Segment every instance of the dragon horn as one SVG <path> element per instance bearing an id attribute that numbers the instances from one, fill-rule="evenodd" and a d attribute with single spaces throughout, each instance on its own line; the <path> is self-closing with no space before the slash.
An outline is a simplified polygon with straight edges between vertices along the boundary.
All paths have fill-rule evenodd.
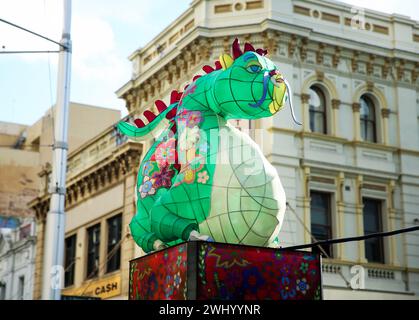
<path id="1" fill-rule="evenodd" d="M 242 49 L 241 51 L 240 46 L 238 38 L 236 38 L 233 43 L 232 45 L 233 57 L 235 59 L 236 59 L 243 54 Z"/>
<path id="2" fill-rule="evenodd" d="M 246 52 L 250 51 L 253 52 L 257 51 L 255 49 L 250 43 L 246 42 L 244 46 L 244 51 Z"/>
<path id="3" fill-rule="evenodd" d="M 267 55 L 268 51 L 267 53 L 267 50 L 261 48 L 257 48 L 259 49 L 256 49 L 256 53 L 258 53 L 258 54 L 263 56 Z"/>

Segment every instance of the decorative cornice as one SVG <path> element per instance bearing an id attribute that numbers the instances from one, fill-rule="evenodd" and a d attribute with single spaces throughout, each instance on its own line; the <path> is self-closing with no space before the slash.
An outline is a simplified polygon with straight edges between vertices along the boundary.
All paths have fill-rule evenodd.
<path id="1" fill-rule="evenodd" d="M 308 39 L 309 38 L 305 37 L 301 39 L 300 52 L 300 57 L 301 61 L 305 62 L 307 55 L 307 51 Z"/>
<path id="2" fill-rule="evenodd" d="M 230 50 L 231 45 L 231 41 L 229 36 L 225 36 L 223 39 L 223 51 L 225 52 L 229 52 Z"/>
<path id="3" fill-rule="evenodd" d="M 380 185 L 372 183 L 368 183 L 364 182 L 362 185 L 362 186 L 363 189 L 367 189 L 379 191 L 386 192 L 386 186 L 384 185 Z"/>
<path id="4" fill-rule="evenodd" d="M 356 51 L 353 52 L 351 64 L 352 72 L 354 73 L 358 71 L 358 65 L 359 55 L 359 51 L 354 50 Z"/>
<path id="5" fill-rule="evenodd" d="M 281 32 L 274 30 L 267 30 L 262 33 L 263 43 L 263 47 L 267 50 L 269 55 L 276 55 L 278 49 L 279 39 L 281 35 Z M 249 42 L 250 40 L 251 34 L 249 34 Z M 229 46 L 227 52 L 231 50 Z"/>
<path id="6" fill-rule="evenodd" d="M 384 79 L 387 79 L 387 77 L 391 69 L 391 62 L 390 58 L 385 57 L 387 58 L 384 59 L 384 63 L 382 67 L 382 75 Z"/>
<path id="7" fill-rule="evenodd" d="M 323 64 L 324 60 L 324 50 L 325 46 L 324 43 L 320 42 L 318 45 L 318 50 L 316 52 L 316 63 L 319 65 Z"/>
<path id="8" fill-rule="evenodd" d="M 313 182 L 317 182 L 327 184 L 335 185 L 335 179 L 331 179 L 333 178 L 319 176 L 311 175 L 311 177 L 310 181 Z"/>
<path id="9" fill-rule="evenodd" d="M 382 108 L 384 109 L 381 109 L 381 114 L 383 118 L 388 118 L 390 113 L 390 109 L 386 108 Z"/>
<path id="10" fill-rule="evenodd" d="M 353 112 L 359 112 L 360 110 L 360 103 L 356 102 L 355 101 L 352 105 Z"/>
<path id="11" fill-rule="evenodd" d="M 376 143 L 365 141 L 359 141 L 354 140 L 346 142 L 348 143 L 346 144 L 355 147 L 359 147 L 368 148 L 372 150 L 379 150 L 389 152 L 393 152 L 391 153 L 397 152 L 400 148 L 395 147 L 393 146 L 385 145 L 380 143 Z"/>
<path id="12" fill-rule="evenodd" d="M 300 97 L 301 97 L 301 101 L 303 104 L 307 104 L 309 102 L 310 96 L 310 95 L 306 93 L 302 93 Z"/>
<path id="13" fill-rule="evenodd" d="M 297 44 L 297 36 L 293 34 L 292 36 L 291 34 L 291 38 L 288 45 L 288 54 L 290 58 L 292 58 L 294 54 Z"/>
<path id="14" fill-rule="evenodd" d="M 335 49 L 335 51 L 333 55 L 332 62 L 334 68 L 337 68 L 339 64 L 341 56 L 341 48 L 338 46 L 336 46 Z"/>
<path id="15" fill-rule="evenodd" d="M 88 198 L 92 197 L 103 189 L 121 182 L 125 177 L 131 174 L 135 174 L 139 164 L 142 151 L 142 145 L 137 143 L 128 142 L 115 151 L 109 160 L 98 163 L 94 163 L 91 168 L 86 170 L 75 178 L 67 182 L 65 200 L 65 208 L 68 209 Z M 37 221 L 44 221 L 49 210 L 50 202 L 50 194 L 45 194 L 36 198 L 29 203 L 29 207 L 35 210 Z"/>
<path id="16" fill-rule="evenodd" d="M 369 81 L 366 82 L 366 90 L 370 92 L 373 92 L 374 88 L 374 82 L 369 80 Z"/>
<path id="17" fill-rule="evenodd" d="M 212 48 L 211 43 L 212 45 L 213 39 L 211 38 L 200 38 L 198 43 L 199 45 L 199 52 L 198 50 L 200 60 L 208 60 L 210 57 L 212 52 Z"/>
<path id="18" fill-rule="evenodd" d="M 399 59 L 397 64 L 396 67 L 396 72 L 397 80 L 402 80 L 404 76 L 405 66 L 405 61 L 403 59 Z"/>
<path id="19" fill-rule="evenodd" d="M 316 77 L 318 81 L 322 82 L 324 79 L 324 71 L 317 69 L 316 72 Z"/>
<path id="20" fill-rule="evenodd" d="M 339 109 L 339 107 L 341 103 L 342 102 L 338 99 L 333 99 L 331 100 L 332 108 L 335 109 Z"/>
<path id="21" fill-rule="evenodd" d="M 369 76 L 376 78 L 388 79 L 388 75 L 394 70 L 395 75 L 404 83 L 416 84 L 418 71 L 413 61 L 394 58 L 389 58 L 379 55 L 335 45 L 330 45 L 306 37 L 269 28 L 259 33 L 247 33 L 240 36 L 241 41 L 260 42 L 263 47 L 267 48 L 270 55 L 274 56 L 279 54 L 288 58 L 299 59 L 304 63 L 311 64 L 323 72 L 323 68 L 330 67 L 337 68 L 342 58 L 350 63 L 349 70 L 341 72 L 354 73 L 365 77 L 365 67 L 361 71 L 358 64 L 362 63 L 366 65 L 366 70 Z M 125 100 L 129 112 L 140 111 L 135 109 L 144 108 L 146 104 L 160 97 L 167 89 L 180 82 L 184 82 L 187 77 L 193 78 L 192 72 L 197 66 L 212 63 L 211 58 L 216 53 L 230 51 L 233 36 L 212 37 L 208 35 L 201 35 L 197 33 L 196 37 L 184 46 L 174 55 L 172 59 L 161 66 L 158 59 L 145 71 L 148 76 L 140 75 L 126 89 L 125 93 L 119 93 Z M 323 81 L 322 72 L 317 75 L 319 81 Z M 374 68 L 381 68 L 381 72 L 374 73 Z M 294 58 L 296 49 L 299 54 Z M 375 80 L 370 80 L 373 85 Z M 327 63 L 332 65 L 323 65 Z M 149 81 L 153 78 L 153 82 Z"/>
<path id="22" fill-rule="evenodd" d="M 369 75 L 373 74 L 374 61 L 376 57 L 376 55 L 372 54 L 370 54 L 369 57 L 369 59 L 367 63 L 367 74 Z"/>
<path id="23" fill-rule="evenodd" d="M 317 138 L 324 141 L 328 141 L 336 143 L 340 143 L 344 144 L 348 143 L 348 139 L 340 137 L 315 132 L 297 131 L 296 134 L 296 136 L 298 136 L 302 138 L 313 138 L 317 139 Z M 281 131 L 275 129 L 272 131 Z"/>

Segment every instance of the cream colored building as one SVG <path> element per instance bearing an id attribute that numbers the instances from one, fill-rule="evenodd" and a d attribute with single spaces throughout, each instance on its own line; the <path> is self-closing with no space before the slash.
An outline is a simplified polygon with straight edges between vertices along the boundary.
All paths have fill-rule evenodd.
<path id="1" fill-rule="evenodd" d="M 26 141 L 27 133 L 32 129 L 28 126 L 12 123 L 0 122 L 0 215 L 22 217 L 29 216 L 33 216 L 32 211 L 28 208 L 27 203 L 37 195 L 38 185 L 39 160 L 39 143 L 28 146 Z"/>
<path id="2" fill-rule="evenodd" d="M 15 226 L 5 226 L 0 223 L 0 300 L 31 300 L 33 295 L 33 287 L 35 263 L 35 256 L 36 252 L 35 247 L 36 240 L 35 231 L 35 221 L 34 217 L 19 218 L 13 217 L 0 217 L 1 223 L 8 219 L 15 219 L 19 223 Z"/>
<path id="3" fill-rule="evenodd" d="M 135 256 L 133 242 L 129 237 L 127 226 L 131 219 L 135 208 L 134 197 L 135 177 L 142 149 L 141 145 L 132 143 L 119 136 L 115 128 L 110 127 L 69 154 L 67 178 L 66 213 L 66 287 L 62 295 L 92 296 L 103 298 L 126 298 L 128 290 L 128 261 Z M 44 193 L 29 205 L 36 211 L 38 232 L 37 237 L 37 247 L 36 276 L 34 292 L 34 299 L 41 299 L 44 236 L 46 217 L 49 206 L 49 193 Z M 108 249 L 111 244 L 109 240 L 109 219 L 114 218 L 120 219 L 119 226 L 120 235 L 116 243 L 118 254 L 111 254 Z M 108 268 L 108 260 L 119 255 L 117 265 Z M 93 269 L 88 266 L 88 255 L 94 250 Z M 47 177 L 51 172 L 50 170 L 45 172 Z M 101 230 L 97 232 L 91 233 L 89 231 Z M 92 248 L 90 243 L 94 243 Z"/>
<path id="4" fill-rule="evenodd" d="M 52 156 L 53 132 L 53 116 L 55 108 L 51 108 L 37 121 L 31 125 L 26 125 L 4 122 L 0 122 L 0 215 L 21 217 L 28 216 L 33 216 L 33 211 L 27 206 L 28 202 L 38 195 L 40 188 L 43 193 L 46 187 L 45 179 L 38 175 L 42 169 L 50 167 Z M 120 118 L 120 111 L 71 102 L 69 110 L 69 132 L 68 136 L 69 152 L 78 148 L 81 144 L 95 136 Z"/>
<path id="5" fill-rule="evenodd" d="M 0 122 L 0 216 L 7 218 L 14 217 L 20 221 L 33 221 L 36 213 L 27 205 L 31 200 L 48 191 L 48 176 L 44 174 L 51 169 L 53 137 L 53 115 L 56 108 L 51 108 L 36 122 L 32 125 L 24 125 L 4 122 Z M 35 223 L 31 222 L 31 231 L 29 236 L 22 237 L 22 229 L 26 230 L 25 224 L 17 227 L 6 240 L 4 236 L 1 241 L 0 272 L 1 290 L 4 290 L 6 299 L 32 299 L 36 274 L 34 274 L 35 262 L 39 257 L 39 251 L 35 250 L 36 239 L 35 234 L 36 230 Z M 71 102 L 69 109 L 69 124 L 68 137 L 69 151 L 71 152 L 106 128 L 110 126 L 120 118 L 120 111 Z"/>
<path id="6" fill-rule="evenodd" d="M 137 116 L 157 99 L 167 100 L 172 89 L 182 89 L 205 64 L 213 64 L 221 53 L 229 51 L 234 37 L 268 49 L 270 58 L 277 64 L 294 89 L 294 101 L 298 116 L 305 124 L 301 127 L 293 125 L 288 107 L 274 117 L 240 124 L 255 129 L 264 128 L 263 135 L 252 133 L 271 163 L 277 168 L 290 204 L 280 236 L 282 246 L 311 243 L 311 233 L 318 239 L 356 236 L 368 233 L 407 227 L 418 223 L 419 215 L 419 107 L 418 77 L 419 59 L 419 23 L 404 16 L 391 15 L 369 10 L 353 13 L 350 6 L 335 1 L 259 0 L 194 0 L 186 11 L 144 47 L 131 54 L 132 78 L 116 92 L 125 102 L 130 115 Z M 67 242 L 72 259 L 66 262 L 74 277 L 63 293 L 91 295 L 106 298 L 128 298 L 128 261 L 141 253 L 129 236 L 128 224 L 135 212 L 134 191 L 136 173 L 142 153 L 148 146 L 126 141 L 110 128 L 70 153 L 67 186 Z M 323 260 L 324 298 L 329 299 L 416 299 L 419 292 L 419 236 L 417 232 L 366 242 L 352 242 L 327 248 L 330 257 Z M 42 234 L 49 203 L 45 193 L 32 203 L 38 218 L 38 250 L 42 250 Z M 107 268 L 107 261 L 112 259 L 115 238 L 120 246 L 119 269 Z M 364 289 L 351 288 L 352 270 L 363 270 Z M 120 237 L 110 237 L 112 218 L 119 215 L 122 231 Z M 38 270 L 34 296 L 40 298 L 42 254 L 38 254 Z M 95 270 L 92 277 L 87 270 Z"/>
<path id="7" fill-rule="evenodd" d="M 131 54 L 133 77 L 116 93 L 127 101 L 127 108 L 132 113 L 138 113 L 151 105 L 154 99 L 168 96 L 172 88 L 181 89 L 204 64 L 213 64 L 220 54 L 230 50 L 230 45 L 236 36 L 241 42 L 250 41 L 254 46 L 267 48 L 271 59 L 277 64 L 294 89 L 294 100 L 299 118 L 303 120 L 303 127 L 296 126 L 291 120 L 289 108 L 285 109 L 272 118 L 251 122 L 250 128 L 265 128 L 262 140 L 256 133 L 256 138 L 271 163 L 276 166 L 283 183 L 291 209 L 287 210 L 284 224 L 280 236 L 282 246 L 311 243 L 310 231 L 318 237 L 349 237 L 382 230 L 391 230 L 414 225 L 419 217 L 419 101 L 418 83 L 419 51 L 419 23 L 404 16 L 392 15 L 368 10 L 352 13 L 351 6 L 333 1 L 266 0 L 262 1 L 228 0 L 196 1 L 191 2 L 190 8 L 145 46 Z M 333 246 L 332 258 L 324 260 L 324 298 L 411 298 L 419 293 L 419 234 L 415 232 L 368 243 L 367 254 L 364 242 L 355 242 Z M 349 272 L 353 265 L 363 265 L 365 274 L 365 290 L 353 290 L 348 286 L 353 275 Z M 327 218 L 327 223 L 319 222 Z"/>

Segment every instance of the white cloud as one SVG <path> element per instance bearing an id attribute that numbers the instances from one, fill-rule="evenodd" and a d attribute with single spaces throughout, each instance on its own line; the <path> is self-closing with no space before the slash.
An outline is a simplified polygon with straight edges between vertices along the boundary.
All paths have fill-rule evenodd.
<path id="1" fill-rule="evenodd" d="M 130 79 L 131 73 L 131 66 L 127 57 L 133 50 L 146 43 L 155 35 L 172 22 L 189 4 L 191 0 L 126 0 L 122 1 L 108 0 L 73 0 L 72 7 L 72 38 L 73 42 L 71 99 L 79 102 L 114 107 L 124 110 L 124 102 L 116 98 L 114 92 Z M 0 0 L 0 17 L 44 35 L 59 42 L 62 29 L 62 6 L 63 0 Z M 5 45 L 5 50 L 57 50 L 57 46 L 34 36 L 4 24 L 0 22 L 0 51 Z M 419 2 L 415 0 L 383 0 L 374 2 L 363 0 L 339 0 L 347 3 L 389 13 L 395 12 L 406 15 L 413 15 L 414 19 L 419 19 Z M 47 69 L 48 55 L 17 55 L 15 61 L 24 61 L 28 63 L 40 64 Z M 53 84 L 53 91 L 55 96 L 56 67 L 58 55 L 52 54 L 49 57 L 51 64 L 51 73 Z M 13 65 L 2 65 L 0 70 L 5 73 L 13 73 Z M 22 104 L 20 97 L 16 95 L 16 105 Z M 26 77 L 37 79 L 35 74 Z M 38 101 L 39 105 L 47 102 Z"/>
<path id="2" fill-rule="evenodd" d="M 144 0 L 126 0 L 117 2 L 113 0 L 91 0 L 87 1 L 83 0 L 77 0 L 73 2 L 76 9 L 80 6 L 84 12 L 89 12 L 93 14 L 97 17 L 105 18 L 120 22 L 131 24 L 137 24 L 149 16 L 152 10 L 156 5 L 156 1 Z"/>
<path id="3" fill-rule="evenodd" d="M 109 76 L 113 73 L 118 73 L 120 65 L 117 49 L 114 38 L 114 34 L 111 25 L 106 21 L 96 17 L 86 16 L 76 16 L 74 20 L 74 24 L 72 37 L 73 41 L 73 71 L 79 76 L 84 79 L 107 79 L 103 76 Z"/>
<path id="4" fill-rule="evenodd" d="M 84 1 L 73 1 L 72 16 L 72 29 L 71 35 L 73 43 L 72 62 L 72 76 L 71 99 L 80 102 L 110 106 L 117 104 L 120 108 L 123 103 L 117 101 L 114 91 L 122 85 L 129 78 L 130 72 L 130 65 L 125 56 L 118 51 L 112 26 L 100 12 L 106 9 L 106 14 L 111 14 L 111 3 L 100 7 L 97 2 L 95 8 L 83 9 Z M 0 4 L 0 17 L 11 22 L 41 34 L 59 42 L 62 30 L 62 1 L 52 0 L 2 0 Z M 6 24 L 0 23 L 0 51 L 4 45 L 4 50 L 57 50 L 58 46 L 20 30 Z M 45 67 L 48 62 L 48 54 L 22 54 L 13 57 L 31 63 L 40 63 Z M 51 63 L 52 80 L 54 84 L 56 79 L 58 55 L 52 53 L 49 58 Z M 114 13 L 116 6 L 113 2 Z M 8 66 L 12 70 L 14 66 Z M 55 96 L 55 88 L 53 90 Z"/>

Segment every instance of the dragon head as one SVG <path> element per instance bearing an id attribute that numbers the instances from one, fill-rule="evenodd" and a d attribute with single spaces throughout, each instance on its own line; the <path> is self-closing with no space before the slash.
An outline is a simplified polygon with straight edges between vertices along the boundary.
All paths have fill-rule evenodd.
<path id="1" fill-rule="evenodd" d="M 226 54 L 222 54 L 219 59 L 222 69 L 214 80 L 213 91 L 214 99 L 218 113 L 227 119 L 253 119 L 272 116 L 285 106 L 284 105 L 287 98 L 291 99 L 290 87 L 287 81 L 274 63 L 265 56 L 266 50 L 259 49 L 255 50 L 252 45 L 246 42 L 244 52 L 241 51 L 237 38 L 232 45 L 233 56 Z M 293 110 L 291 110 L 294 120 L 298 123 L 295 118 Z"/>

